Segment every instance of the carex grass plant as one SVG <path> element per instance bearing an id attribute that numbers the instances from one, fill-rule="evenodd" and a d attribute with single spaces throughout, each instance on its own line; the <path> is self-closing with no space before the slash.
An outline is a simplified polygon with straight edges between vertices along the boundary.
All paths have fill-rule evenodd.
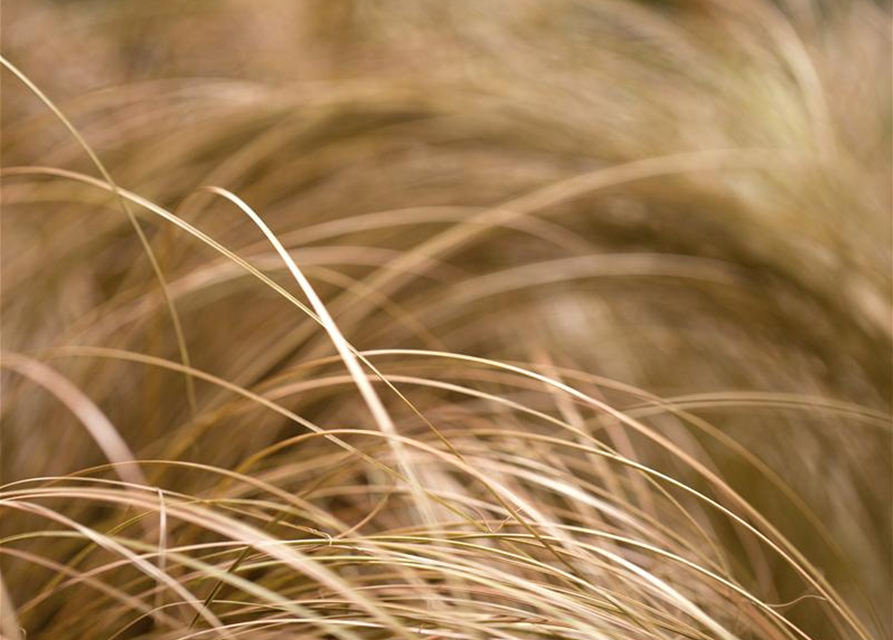
<path id="1" fill-rule="evenodd" d="M 226 0 L 189 2 L 6 0 L 2 27 L 2 276 L 0 364 L 0 634 L 5 640 L 248 639 L 883 640 L 891 635 L 891 52 L 889 2 L 866 0 L 455 0 Z"/>

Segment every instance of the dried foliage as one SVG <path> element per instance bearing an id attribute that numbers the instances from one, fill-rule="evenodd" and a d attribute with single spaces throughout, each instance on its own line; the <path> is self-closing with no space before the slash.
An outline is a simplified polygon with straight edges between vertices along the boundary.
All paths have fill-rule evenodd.
<path id="1" fill-rule="evenodd" d="M 433 639 L 831 639 L 880 640 L 891 636 L 891 167 L 890 5 L 866 0 L 450 0 L 196 0 L 191 2 L 6 0 L 3 26 L 2 255 L 2 481 L 0 488 L 0 635 L 9 640 L 245 638 Z"/>

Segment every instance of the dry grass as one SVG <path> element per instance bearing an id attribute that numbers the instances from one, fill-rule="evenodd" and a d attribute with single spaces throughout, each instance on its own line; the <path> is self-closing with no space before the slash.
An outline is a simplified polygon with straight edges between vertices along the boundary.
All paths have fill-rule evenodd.
<path id="1" fill-rule="evenodd" d="M 189 2 L 6 0 L 3 24 L 2 269 L 2 487 L 0 491 L 0 635 L 7 640 L 246 638 L 432 639 L 882 639 L 891 635 L 891 121 L 889 4 L 867 0 L 609 1 L 218 0 Z"/>

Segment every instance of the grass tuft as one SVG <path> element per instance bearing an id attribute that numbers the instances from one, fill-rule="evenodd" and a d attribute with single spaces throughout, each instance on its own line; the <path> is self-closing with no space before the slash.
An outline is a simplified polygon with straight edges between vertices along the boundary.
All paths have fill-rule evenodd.
<path id="1" fill-rule="evenodd" d="M 5 640 L 98 638 L 115 640 L 336 638 L 340 640 L 881 640 L 893 634 L 893 471 L 891 273 L 891 78 L 889 6 L 871 0 L 698 2 L 494 0 L 490 2 L 305 1 L 145 2 L 11 2 L 3 23 L 0 304 L 0 636 Z"/>

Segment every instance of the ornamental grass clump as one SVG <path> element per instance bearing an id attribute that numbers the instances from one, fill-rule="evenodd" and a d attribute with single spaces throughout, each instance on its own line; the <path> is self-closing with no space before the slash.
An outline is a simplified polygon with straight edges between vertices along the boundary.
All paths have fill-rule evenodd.
<path id="1" fill-rule="evenodd" d="M 342 640 L 884 640 L 891 629 L 891 73 L 890 7 L 870 0 L 594 1 L 571 0 L 191 2 L 8 0 L 2 28 L 2 286 L 0 292 L 0 635 L 5 640 L 337 639 Z"/>

